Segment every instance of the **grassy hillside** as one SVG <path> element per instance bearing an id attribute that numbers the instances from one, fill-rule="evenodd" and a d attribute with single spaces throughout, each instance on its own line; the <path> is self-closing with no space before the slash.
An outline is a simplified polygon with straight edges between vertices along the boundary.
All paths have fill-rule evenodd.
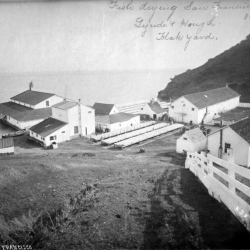
<path id="1" fill-rule="evenodd" d="M 222 87 L 228 85 L 237 92 L 241 95 L 241 102 L 250 102 L 250 35 L 248 35 L 245 40 L 241 41 L 240 43 L 219 55 L 214 58 L 210 59 L 203 65 L 197 68 L 192 70 L 188 70 L 181 74 L 174 77 L 164 90 L 160 91 L 158 95 L 159 98 L 165 100 L 169 100 L 169 98 L 175 99 L 185 94 L 188 94 L 212 89 Z"/>

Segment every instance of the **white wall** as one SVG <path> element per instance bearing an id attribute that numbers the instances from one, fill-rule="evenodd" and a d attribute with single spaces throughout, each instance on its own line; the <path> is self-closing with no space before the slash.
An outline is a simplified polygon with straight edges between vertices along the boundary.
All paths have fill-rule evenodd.
<path id="1" fill-rule="evenodd" d="M 191 121 L 196 124 L 198 123 L 198 110 L 193 104 L 188 101 L 183 97 L 180 98 L 176 100 L 177 101 L 172 102 L 169 108 L 169 117 L 173 118 L 176 122 L 181 122 L 188 123 Z M 181 115 L 181 113 L 185 113 L 187 115 Z M 192 110 L 193 109 L 195 110 Z"/>
<path id="2" fill-rule="evenodd" d="M 117 107 L 115 105 L 110 112 L 109 114 L 112 115 L 110 114 L 114 114 L 119 113 L 119 111 Z"/>
<path id="3" fill-rule="evenodd" d="M 0 155 L 3 154 L 10 153 L 14 153 L 14 146 L 10 147 L 4 148 L 0 148 Z"/>
<path id="4" fill-rule="evenodd" d="M 169 109 L 169 117 L 171 117 L 177 122 L 183 122 L 188 123 L 191 121 L 196 124 L 197 124 L 201 123 L 203 119 L 206 112 L 206 108 L 201 109 L 197 109 L 193 104 L 188 101 L 183 97 L 181 97 L 172 103 Z M 223 113 L 235 108 L 240 105 L 239 104 L 239 97 L 236 97 L 231 99 L 224 102 L 218 103 L 214 105 L 207 107 L 207 113 L 206 117 L 208 121 L 213 119 L 214 114 Z M 179 114 L 184 113 L 187 114 L 183 116 Z M 194 111 L 191 109 L 194 108 Z M 171 107 L 174 106 L 174 108 Z"/>
<path id="5" fill-rule="evenodd" d="M 231 148 L 233 149 L 234 158 L 235 160 L 235 164 L 246 166 L 249 166 L 249 145 L 246 141 L 230 128 L 229 127 L 222 129 L 223 137 L 222 135 L 223 157 L 221 158 L 226 159 L 227 155 L 223 152 L 225 152 L 225 143 L 227 143 L 231 144 Z M 213 156 L 218 157 L 218 152 L 220 144 L 220 131 L 217 132 L 209 135 L 208 138 L 207 148 Z"/>
<path id="6" fill-rule="evenodd" d="M 33 106 L 34 109 L 38 109 L 43 108 L 50 107 L 58 103 L 63 101 L 65 99 L 62 97 L 60 97 L 56 95 L 55 95 L 51 97 L 38 104 Z M 49 106 L 46 106 L 46 101 L 49 101 Z"/>
<path id="7" fill-rule="evenodd" d="M 134 117 L 129 120 L 124 122 L 120 122 L 111 124 L 101 123 L 96 123 L 96 128 L 99 129 L 105 130 L 105 128 L 107 128 L 111 131 L 110 132 L 118 130 L 129 127 L 130 127 L 132 123 L 132 127 L 133 126 L 140 123 L 140 116 L 135 116 L 137 117 Z"/>
<path id="8" fill-rule="evenodd" d="M 206 149 L 207 140 L 205 138 L 204 140 L 200 142 L 194 143 L 187 138 L 187 140 L 184 140 L 185 136 L 185 134 L 179 138 L 177 139 L 176 144 L 176 152 L 179 153 L 183 153 L 183 149 L 184 150 L 188 152 L 198 152 Z"/>
<path id="9" fill-rule="evenodd" d="M 161 117 L 165 114 L 167 113 L 167 111 L 159 114 L 157 114 L 152 110 L 148 104 L 147 104 L 145 105 L 144 105 L 141 109 L 139 113 L 142 114 L 146 114 L 150 116 L 150 118 L 154 119 L 154 115 L 156 115 L 156 119 L 160 118 Z"/>
<path id="10" fill-rule="evenodd" d="M 40 136 L 42 135 L 37 134 L 32 131 L 29 131 L 29 135 L 34 138 L 42 142 L 47 146 L 51 145 L 53 142 L 60 143 L 65 141 L 70 140 L 69 130 L 69 126 L 67 125 L 65 125 L 65 126 L 56 131 L 49 135 L 45 137 Z M 54 136 L 52 137 L 56 136 L 56 140 L 50 140 L 50 137 Z M 66 133 L 63 133 L 64 132 Z"/>
<path id="11" fill-rule="evenodd" d="M 20 122 L 16 120 L 11 117 L 7 116 L 7 121 L 12 124 L 14 125 L 20 129 L 27 129 L 43 121 L 46 118 L 42 119 L 34 120 L 30 121 Z"/>
<path id="12" fill-rule="evenodd" d="M 67 110 L 63 110 L 58 108 L 52 107 L 52 117 L 56 119 L 60 120 L 69 124 L 70 134 L 71 137 L 75 137 L 79 136 L 79 134 L 85 135 L 89 135 L 90 134 L 95 133 L 95 110 L 81 104 L 81 125 L 80 127 L 79 107 L 78 105 L 71 108 Z M 78 126 L 78 132 L 79 133 L 75 134 L 74 126 L 75 127 Z"/>

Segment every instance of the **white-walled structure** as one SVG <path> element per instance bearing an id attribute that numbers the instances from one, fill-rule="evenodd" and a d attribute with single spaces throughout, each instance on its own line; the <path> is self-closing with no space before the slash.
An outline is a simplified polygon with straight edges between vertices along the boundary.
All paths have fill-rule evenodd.
<path id="1" fill-rule="evenodd" d="M 138 115 L 124 113 L 120 112 L 120 113 L 109 115 L 96 116 L 96 129 L 103 132 L 109 131 L 110 132 L 133 126 L 140 123 L 140 116 Z"/>
<path id="2" fill-rule="evenodd" d="M 177 139 L 176 144 L 176 151 L 177 153 L 192 152 L 198 152 L 206 149 L 207 139 L 206 137 L 199 128 L 195 128 L 197 129 L 190 130 L 185 132 L 181 137 Z"/>
<path id="3" fill-rule="evenodd" d="M 207 148 L 213 156 L 226 160 L 239 165 L 250 167 L 250 118 L 246 118 L 242 120 L 232 124 L 228 126 L 223 127 L 218 131 L 210 133 L 208 136 Z M 221 150 L 220 148 L 221 145 Z"/>
<path id="4" fill-rule="evenodd" d="M 13 102 L 23 106 L 29 107 L 33 109 L 37 109 L 46 108 L 50 107 L 64 100 L 64 98 L 56 95 L 54 94 L 41 92 L 30 90 L 28 90 L 15 96 L 9 99 Z"/>
<path id="5" fill-rule="evenodd" d="M 152 103 L 148 103 L 144 105 L 141 109 L 140 113 L 143 114 L 149 115 L 151 119 L 157 120 L 163 116 L 163 115 L 167 114 L 167 110 L 162 108 L 161 107 L 159 103 L 157 102 L 150 102 Z"/>
<path id="6" fill-rule="evenodd" d="M 59 120 L 69 124 L 70 136 L 71 138 L 76 137 L 80 135 L 89 135 L 95 133 L 95 110 L 92 108 L 76 102 L 75 102 L 64 101 L 57 104 L 52 107 L 52 117 Z"/>
<path id="7" fill-rule="evenodd" d="M 95 109 L 95 114 L 96 116 L 105 115 L 110 115 L 115 114 L 120 112 L 118 108 L 113 104 L 96 103 L 93 106 L 94 111 Z"/>
<path id="8" fill-rule="evenodd" d="M 70 140 L 70 134 L 69 125 L 66 123 L 50 117 L 50 118 L 46 119 L 40 123 L 34 126 L 29 129 L 29 137 L 38 142 L 42 145 L 48 146 L 55 142 L 56 143 L 60 143 L 65 141 Z"/>
<path id="9" fill-rule="evenodd" d="M 171 103 L 169 110 L 169 117 L 173 118 L 177 122 L 181 122 L 188 123 L 192 122 L 197 125 L 203 121 L 205 123 L 210 121 L 219 113 L 223 113 L 239 106 L 239 101 L 240 95 L 228 87 L 220 88 L 202 92 L 186 95 L 179 98 Z"/>
<path id="10" fill-rule="evenodd" d="M 4 138 L 0 139 L 0 155 L 10 154 L 14 154 L 14 147 L 13 138 L 11 137 L 9 138 Z"/>

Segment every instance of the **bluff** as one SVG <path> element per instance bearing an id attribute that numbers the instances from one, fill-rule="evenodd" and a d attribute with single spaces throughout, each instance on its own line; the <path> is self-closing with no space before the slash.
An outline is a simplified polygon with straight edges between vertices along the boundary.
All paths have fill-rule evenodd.
<path id="1" fill-rule="evenodd" d="M 190 70 L 178 75 L 171 79 L 166 88 L 158 93 L 158 98 L 169 101 L 170 98 L 175 99 L 183 95 L 198 92 L 204 91 L 225 86 L 227 85 L 241 95 L 241 102 L 250 102 L 250 35 L 248 35 L 245 40 L 241 41 L 240 43 L 225 51 L 219 55 L 214 58 L 209 59 L 205 64 L 197 68 Z"/>

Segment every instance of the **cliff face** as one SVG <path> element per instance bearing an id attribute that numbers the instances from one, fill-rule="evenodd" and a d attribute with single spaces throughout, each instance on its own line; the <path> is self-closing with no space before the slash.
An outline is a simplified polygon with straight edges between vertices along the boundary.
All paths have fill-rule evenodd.
<path id="1" fill-rule="evenodd" d="M 212 59 L 209 59 L 207 63 L 195 69 L 191 70 L 187 70 L 186 72 L 176 76 L 169 82 L 166 88 L 158 93 L 158 97 L 163 100 L 175 99 L 183 95 L 198 92 L 226 86 L 226 84 L 241 95 L 241 102 L 250 102 L 250 35 L 248 35 L 246 39 L 240 42 L 240 43 Z"/>

